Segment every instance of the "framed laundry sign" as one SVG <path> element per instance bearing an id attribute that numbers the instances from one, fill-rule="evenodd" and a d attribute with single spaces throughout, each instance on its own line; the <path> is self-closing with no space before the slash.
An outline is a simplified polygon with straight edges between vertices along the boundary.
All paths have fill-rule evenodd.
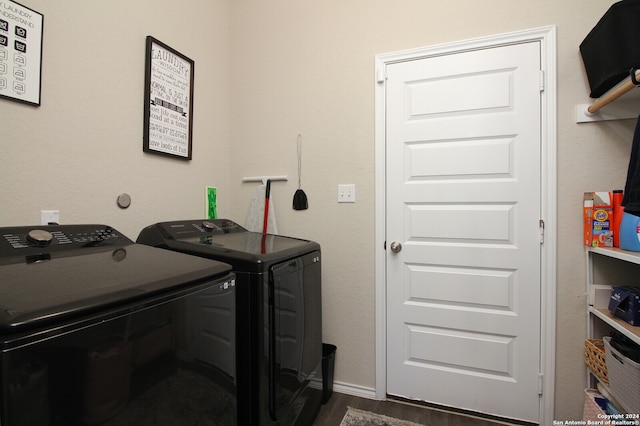
<path id="1" fill-rule="evenodd" d="M 29 8 L 10 0 L 0 0 L 0 97 L 18 101 L 39 106 L 41 102 L 41 75 L 43 28 L 43 15 Z"/>
<path id="2" fill-rule="evenodd" d="M 146 37 L 146 58 L 145 75 L 143 151 L 176 157 L 188 160 L 192 159 L 193 92 L 194 70 L 194 61 L 151 36 Z"/>

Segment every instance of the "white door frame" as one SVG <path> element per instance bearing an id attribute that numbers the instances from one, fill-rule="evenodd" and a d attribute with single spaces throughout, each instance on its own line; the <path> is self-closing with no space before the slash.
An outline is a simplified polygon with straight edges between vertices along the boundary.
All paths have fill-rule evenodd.
<path id="1" fill-rule="evenodd" d="M 385 119 L 386 111 L 385 82 L 386 66 L 394 63 L 497 46 L 539 41 L 541 46 L 541 64 L 544 71 L 540 84 L 543 88 L 541 102 L 541 180 L 541 217 L 544 222 L 544 244 L 542 244 L 541 273 L 541 360 L 540 370 L 543 375 L 540 386 L 542 397 L 540 424 L 551 424 L 554 417 L 556 309 L 556 187 L 557 183 L 556 166 L 557 161 L 556 110 L 556 26 L 549 26 L 534 29 L 384 54 L 376 55 L 375 132 L 375 221 L 376 349 L 376 399 L 385 400 L 387 395 L 386 368 L 386 256 L 384 246 L 386 238 L 386 132 Z"/>

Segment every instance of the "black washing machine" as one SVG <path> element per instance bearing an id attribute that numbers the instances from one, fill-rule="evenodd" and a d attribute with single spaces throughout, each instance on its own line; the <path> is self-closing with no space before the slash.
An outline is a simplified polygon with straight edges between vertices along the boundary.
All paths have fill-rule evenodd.
<path id="1" fill-rule="evenodd" d="M 13 426 L 64 425 L 168 425 L 234 424 L 236 420 L 235 323 L 235 280 L 229 264 L 136 244 L 111 227 L 103 225 L 54 225 L 50 226 L 0 228 L 0 375 L 1 381 L 0 424 Z"/>
<path id="2" fill-rule="evenodd" d="M 238 425 L 311 425 L 320 408 L 322 396 L 321 362 L 322 358 L 321 253 L 319 244 L 307 240 L 248 231 L 234 222 L 224 219 L 209 220 L 191 220 L 159 223 L 146 227 L 138 237 L 137 242 L 221 261 L 232 265 L 236 277 L 237 353 Z"/>

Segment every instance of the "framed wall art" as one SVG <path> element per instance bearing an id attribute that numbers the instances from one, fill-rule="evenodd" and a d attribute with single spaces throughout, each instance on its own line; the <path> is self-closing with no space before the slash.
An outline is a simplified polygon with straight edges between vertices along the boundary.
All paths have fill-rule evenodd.
<path id="1" fill-rule="evenodd" d="M 43 28 L 43 15 L 29 8 L 10 0 L 2 0 L 0 4 L 0 97 L 39 106 L 41 102 L 41 83 Z"/>
<path id="2" fill-rule="evenodd" d="M 176 157 L 187 160 L 192 160 L 193 91 L 194 73 L 194 61 L 151 36 L 146 37 L 146 55 L 144 97 L 144 120 L 143 151 Z"/>

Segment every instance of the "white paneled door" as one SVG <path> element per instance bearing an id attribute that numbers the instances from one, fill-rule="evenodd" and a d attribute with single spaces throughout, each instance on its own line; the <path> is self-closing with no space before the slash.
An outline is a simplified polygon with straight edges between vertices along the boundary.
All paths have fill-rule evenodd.
<path id="1" fill-rule="evenodd" d="M 516 44 L 447 54 L 391 64 L 386 67 L 386 172 L 387 394 L 538 423 L 540 414 L 541 258 L 541 50 L 539 41 Z"/>

